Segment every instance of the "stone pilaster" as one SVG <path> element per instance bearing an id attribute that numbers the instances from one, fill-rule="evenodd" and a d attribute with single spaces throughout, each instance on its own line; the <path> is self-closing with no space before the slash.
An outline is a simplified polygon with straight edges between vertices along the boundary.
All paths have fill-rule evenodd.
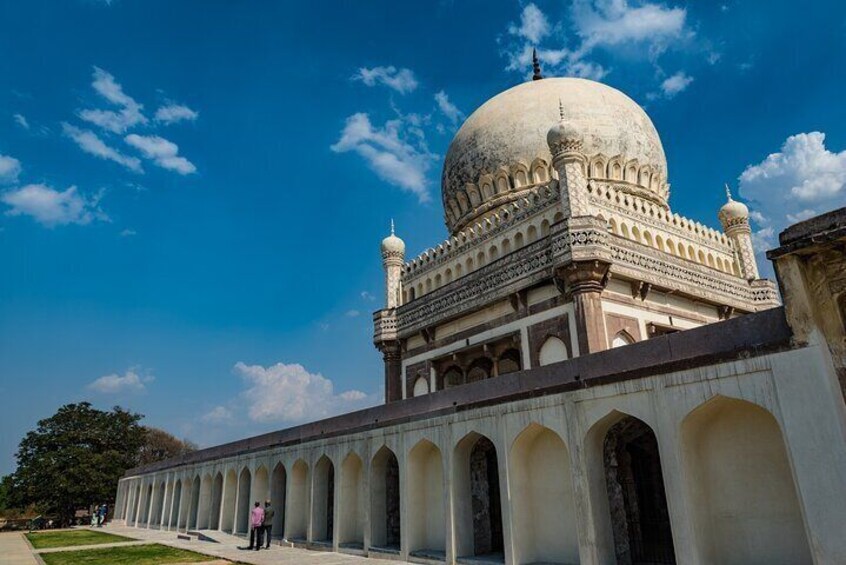
<path id="1" fill-rule="evenodd" d="M 610 263 L 598 260 L 576 261 L 560 267 L 556 271 L 556 277 L 562 283 L 567 294 L 572 297 L 574 305 L 574 315 L 580 355 L 584 355 L 608 349 L 601 298 L 602 292 L 606 286 L 610 267 Z"/>

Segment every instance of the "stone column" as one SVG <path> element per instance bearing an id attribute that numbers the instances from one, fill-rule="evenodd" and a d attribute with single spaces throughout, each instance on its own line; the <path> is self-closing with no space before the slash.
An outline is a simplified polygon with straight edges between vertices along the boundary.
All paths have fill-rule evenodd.
<path id="1" fill-rule="evenodd" d="M 382 342 L 379 347 L 382 353 L 385 366 L 385 399 L 386 403 L 402 400 L 402 368 L 401 363 L 402 359 L 400 343 L 397 341 Z"/>
<path id="2" fill-rule="evenodd" d="M 590 260 L 586 261 L 574 261 L 557 269 L 555 275 L 564 285 L 566 292 L 572 297 L 574 305 L 574 315 L 577 333 L 580 355 L 584 355 L 605 350 L 608 346 L 601 299 L 601 294 L 605 287 L 609 273 L 610 263 L 599 260 Z"/>

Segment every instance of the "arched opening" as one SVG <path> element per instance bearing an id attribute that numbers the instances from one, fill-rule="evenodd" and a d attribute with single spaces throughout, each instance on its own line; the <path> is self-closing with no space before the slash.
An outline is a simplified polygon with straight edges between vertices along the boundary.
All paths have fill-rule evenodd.
<path id="1" fill-rule="evenodd" d="M 505 255 L 511 252 L 511 243 L 510 239 L 506 238 L 502 241 L 502 251 L 503 255 Z"/>
<path id="2" fill-rule="evenodd" d="M 330 543 L 333 539 L 334 525 L 334 503 L 335 481 L 334 465 L 330 459 L 324 455 L 316 463 L 314 469 L 314 487 L 312 511 L 313 515 L 312 531 L 314 541 Z"/>
<path id="3" fill-rule="evenodd" d="M 627 224 L 623 223 L 621 225 L 621 235 L 626 238 L 630 240 L 630 233 Z"/>
<path id="4" fill-rule="evenodd" d="M 443 282 L 442 275 L 439 273 L 435 275 L 434 286 L 435 288 L 439 288 L 442 286 Z"/>
<path id="5" fill-rule="evenodd" d="M 501 354 L 497 362 L 497 374 L 502 375 L 522 370 L 521 369 L 520 351 L 515 348 L 509 348 Z"/>
<path id="6" fill-rule="evenodd" d="M 162 518 L 162 513 L 165 495 L 165 483 L 160 481 L 157 491 L 154 508 L 153 515 L 151 519 L 151 524 L 157 526 L 161 526 Z"/>
<path id="7" fill-rule="evenodd" d="M 568 360 L 568 352 L 565 344 L 562 340 L 555 336 L 549 336 L 544 342 L 539 352 L 539 362 L 540 366 L 543 366 L 558 362 Z"/>
<path id="8" fill-rule="evenodd" d="M 256 470 L 252 481 L 250 499 L 251 504 L 250 508 L 253 509 L 253 503 L 257 501 L 263 506 L 265 501 L 270 498 L 270 491 L 269 474 L 267 468 L 262 465 Z"/>
<path id="9" fill-rule="evenodd" d="M 222 507 L 223 487 L 223 476 L 219 471 L 214 479 L 212 487 L 212 495 L 208 529 L 216 530 L 220 529 L 220 516 Z"/>
<path id="10" fill-rule="evenodd" d="M 513 508 L 515 563 L 520 564 L 542 563 L 551 564 L 579 563 L 576 511 L 570 473 L 570 461 L 566 446 L 558 434 L 537 424 L 531 424 L 516 439 L 511 449 L 511 466 L 512 470 L 511 497 Z"/>
<path id="11" fill-rule="evenodd" d="M 408 534 L 409 551 L 411 555 L 442 560 L 445 558 L 446 539 L 445 534 L 445 512 L 444 483 L 442 457 L 440 449 L 428 440 L 422 440 L 409 452 L 408 465 L 407 496 L 409 507 L 415 510 L 409 514 Z"/>
<path id="12" fill-rule="evenodd" d="M 291 468 L 290 477 L 290 487 L 287 493 L 287 503 L 286 518 L 284 523 L 285 531 L 284 538 L 289 541 L 305 541 L 307 535 L 308 513 L 308 466 L 303 460 L 297 460 Z"/>
<path id="13" fill-rule="evenodd" d="M 212 499 L 212 479 L 210 475 L 205 475 L 199 485 L 199 498 L 197 508 L 197 515 L 195 523 L 195 528 L 200 529 L 208 529 L 211 503 Z"/>
<path id="14" fill-rule="evenodd" d="M 624 330 L 622 330 L 616 334 L 612 340 L 611 347 L 616 348 L 635 343 L 634 338 Z"/>
<path id="15" fill-rule="evenodd" d="M 351 452 L 342 463 L 341 474 L 340 494 L 341 498 L 340 504 L 339 543 L 342 547 L 349 547 L 363 550 L 365 515 L 365 499 L 363 468 L 363 462 L 356 454 Z"/>
<path id="16" fill-rule="evenodd" d="M 189 520 L 189 516 L 191 509 L 193 485 L 193 479 L 187 479 L 183 484 L 179 510 L 179 517 L 177 527 L 180 531 L 186 529 Z"/>
<path id="17" fill-rule="evenodd" d="M 201 481 L 199 475 L 192 480 L 191 487 L 191 497 L 188 512 L 188 517 L 185 525 L 186 529 L 191 530 L 196 529 L 198 520 L 201 488 Z"/>
<path id="18" fill-rule="evenodd" d="M 271 527 L 271 535 L 276 538 L 282 538 L 284 535 L 284 531 L 286 500 L 286 494 L 287 482 L 286 469 L 282 463 L 278 463 L 274 468 L 271 479 L 270 492 L 271 505 L 274 510 L 274 515 Z"/>
<path id="19" fill-rule="evenodd" d="M 415 381 L 413 389 L 413 396 L 420 396 L 425 395 L 429 393 L 429 384 L 427 379 L 423 376 L 419 376 Z"/>
<path id="20" fill-rule="evenodd" d="M 682 440 L 694 512 L 694 523 L 700 535 L 700 559 L 704 562 L 730 565 L 751 564 L 811 564 L 812 560 L 787 453 L 778 423 L 769 411 L 745 401 L 719 397 L 694 410 L 682 424 Z"/>
<path id="21" fill-rule="evenodd" d="M 527 232 L 527 242 L 532 243 L 538 239 L 538 228 L 534 225 L 529 225 Z"/>
<path id="22" fill-rule="evenodd" d="M 149 520 L 151 512 L 150 507 L 152 503 L 153 492 L 153 485 L 149 484 L 146 490 L 146 494 L 144 498 L 143 515 L 142 523 L 146 526 L 149 526 Z"/>
<path id="23" fill-rule="evenodd" d="M 524 244 L 524 238 L 523 233 L 519 232 L 515 235 L 514 239 L 514 243 L 515 249 L 523 248 Z"/>
<path id="24" fill-rule="evenodd" d="M 249 519 L 252 506 L 250 498 L 252 478 L 250 471 L 245 467 L 240 473 L 238 481 L 237 510 L 235 524 L 235 532 L 241 534 L 249 534 Z"/>
<path id="25" fill-rule="evenodd" d="M 471 272 L 473 271 L 474 267 L 474 265 L 472 257 L 468 257 L 466 261 L 466 272 L 470 273 Z"/>
<path id="26" fill-rule="evenodd" d="M 476 259 L 476 264 L 478 268 L 479 268 L 483 267 L 486 263 L 484 252 L 480 252 L 477 254 Z"/>
<path id="27" fill-rule="evenodd" d="M 488 251 L 488 255 L 491 261 L 497 260 L 499 256 L 499 252 L 497 246 L 494 245 L 490 247 Z"/>
<path id="28" fill-rule="evenodd" d="M 458 503 L 455 508 L 456 552 L 457 557 L 484 556 L 487 561 L 499 562 L 504 561 L 503 552 L 504 548 L 499 480 L 498 460 L 495 447 L 489 439 L 474 432 L 462 439 L 456 448 L 453 481 Z"/>
<path id="29" fill-rule="evenodd" d="M 467 373 L 466 383 L 470 383 L 485 380 L 491 376 L 492 363 L 490 359 L 484 358 L 479 358 L 472 362 Z"/>
<path id="30" fill-rule="evenodd" d="M 177 480 L 173 489 L 172 496 L 173 500 L 170 509 L 169 528 L 178 528 L 178 518 L 182 495 L 182 484 L 181 480 Z"/>
<path id="31" fill-rule="evenodd" d="M 401 536 L 400 509 L 399 465 L 395 454 L 388 447 L 382 446 L 374 457 L 371 464 L 371 512 L 370 516 L 371 526 L 371 546 L 377 548 L 391 552 L 398 552 L 400 548 Z"/>
<path id="32" fill-rule="evenodd" d="M 544 219 L 541 224 L 541 228 L 540 233 L 542 237 L 545 237 L 549 235 L 550 231 L 550 224 L 548 220 Z"/>
<path id="33" fill-rule="evenodd" d="M 657 440 L 651 428 L 640 420 L 631 416 L 625 416 L 608 429 L 603 442 L 603 456 L 606 489 L 611 520 L 610 522 L 617 562 L 635 565 L 675 564 L 675 557 L 672 535 Z"/>
<path id="34" fill-rule="evenodd" d="M 234 528 L 236 509 L 238 482 L 237 476 L 235 471 L 230 468 L 226 475 L 223 494 L 223 498 L 220 525 L 221 530 L 228 533 L 234 533 Z"/>
<path id="35" fill-rule="evenodd" d="M 456 366 L 450 366 L 446 371 L 443 378 L 444 388 L 450 388 L 464 384 L 464 379 L 462 370 Z"/>

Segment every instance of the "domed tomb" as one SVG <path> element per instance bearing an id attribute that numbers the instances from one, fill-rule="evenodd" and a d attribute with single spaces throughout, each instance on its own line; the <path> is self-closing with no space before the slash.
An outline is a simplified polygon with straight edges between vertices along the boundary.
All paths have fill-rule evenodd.
<path id="1" fill-rule="evenodd" d="M 563 108 L 569 126 L 580 133 L 584 141 L 584 154 L 591 161 L 587 176 L 596 179 L 609 179 L 634 193 L 666 206 L 667 191 L 667 164 L 660 138 L 651 120 L 640 106 L 620 91 L 595 81 L 576 78 L 546 78 L 517 85 L 495 96 L 480 107 L 464 122 L 451 143 L 445 159 L 442 177 L 442 195 L 448 229 L 453 234 L 487 213 L 523 195 L 534 186 L 549 182 L 552 158 L 547 143 L 547 132 L 560 120 L 559 103 Z"/>

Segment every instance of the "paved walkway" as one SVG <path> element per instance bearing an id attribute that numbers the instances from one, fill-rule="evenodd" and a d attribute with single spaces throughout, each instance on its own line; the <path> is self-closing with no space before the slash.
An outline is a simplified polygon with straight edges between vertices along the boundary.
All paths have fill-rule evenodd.
<path id="1" fill-rule="evenodd" d="M 6 533 L 0 533 L 0 554 L 3 565 L 39 565 L 28 543 L 24 538 L 22 532 L 8 532 Z"/>
<path id="2" fill-rule="evenodd" d="M 356 565 L 396 565 L 397 561 L 391 561 L 330 552 L 314 551 L 273 544 L 270 550 L 253 551 L 237 549 L 248 545 L 248 541 L 243 538 L 217 532 L 203 532 L 220 543 L 199 541 L 193 538 L 189 540 L 177 539 L 177 533 L 151 529 L 136 528 L 110 523 L 103 528 L 104 531 L 133 538 L 198 552 L 215 557 L 257 565 Z M 98 547 L 109 547 L 109 543 Z M 20 562 L 29 565 L 34 562 Z"/>

